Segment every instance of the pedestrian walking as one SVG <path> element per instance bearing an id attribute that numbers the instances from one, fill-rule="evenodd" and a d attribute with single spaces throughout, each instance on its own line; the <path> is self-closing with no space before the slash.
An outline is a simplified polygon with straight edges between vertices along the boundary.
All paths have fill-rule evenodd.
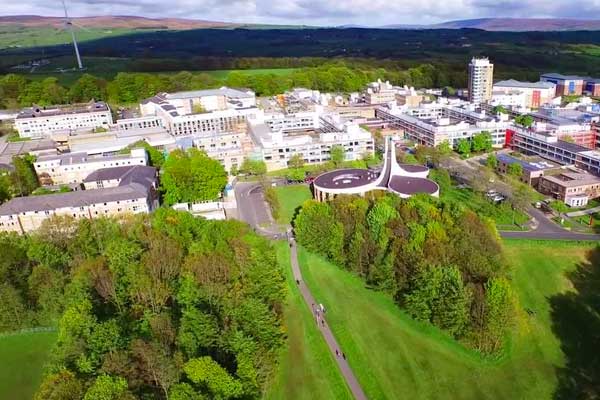
<path id="1" fill-rule="evenodd" d="M 343 353 L 342 351 L 342 356 L 345 361 L 346 359 L 345 353 Z"/>
<path id="2" fill-rule="evenodd" d="M 321 323 L 323 327 L 325 323 L 324 319 L 321 319 Z"/>
<path id="3" fill-rule="evenodd" d="M 300 282 L 297 278 L 296 281 L 297 285 L 301 284 L 300 283 Z"/>
<path id="4" fill-rule="evenodd" d="M 337 349 L 335 350 L 336 354 L 336 357 L 339 357 L 339 350 Z"/>

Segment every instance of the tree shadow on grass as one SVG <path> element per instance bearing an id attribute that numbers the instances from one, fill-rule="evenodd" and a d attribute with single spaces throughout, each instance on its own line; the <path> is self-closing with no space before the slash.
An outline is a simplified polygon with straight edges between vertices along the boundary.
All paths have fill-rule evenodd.
<path id="1" fill-rule="evenodd" d="M 554 296 L 550 300 L 551 307 L 552 329 L 561 342 L 561 349 L 565 356 L 565 366 L 557 369 L 559 383 L 554 395 L 554 399 L 600 399 L 600 244 L 588 253 L 586 260 L 578 265 L 576 270 L 568 274 L 568 278 L 571 282 L 575 291 L 571 291 Z"/>

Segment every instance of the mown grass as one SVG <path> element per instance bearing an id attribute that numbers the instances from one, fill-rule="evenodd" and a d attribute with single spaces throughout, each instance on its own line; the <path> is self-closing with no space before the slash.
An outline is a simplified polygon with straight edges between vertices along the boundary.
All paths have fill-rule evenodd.
<path id="1" fill-rule="evenodd" d="M 288 287 L 288 293 L 286 306 L 284 314 L 287 333 L 287 344 L 280 356 L 280 361 L 278 371 L 263 397 L 270 400 L 283 399 L 313 400 L 325 399 L 348 399 L 352 398 L 333 358 L 320 332 L 316 327 L 311 313 L 305 304 L 301 295 L 291 274 L 289 247 L 286 242 L 277 242 L 275 245 L 279 262 L 285 270 Z"/>
<path id="2" fill-rule="evenodd" d="M 32 398 L 41 381 L 44 363 L 48 360 L 52 346 L 56 339 L 56 332 L 30 332 L 0 337 L 0 399 L 21 400 L 28 400 Z"/>
<path id="3" fill-rule="evenodd" d="M 275 188 L 280 205 L 279 216 L 277 222 L 281 224 L 290 224 L 294 217 L 298 208 L 307 200 L 312 198 L 312 194 L 308 185 L 306 184 L 279 186 Z"/>
<path id="4" fill-rule="evenodd" d="M 389 296 L 365 288 L 362 280 L 319 257 L 300 249 L 300 261 L 305 281 L 309 286 L 318 300 L 328 308 L 328 320 L 354 371 L 369 398 L 445 399 L 551 399 L 557 385 L 556 368 L 563 366 L 564 360 L 559 341 L 552 332 L 548 298 L 571 288 L 563 273 L 573 269 L 583 258 L 591 244 L 565 244 L 554 242 L 510 241 L 505 244 L 507 256 L 514 266 L 513 279 L 522 306 L 531 313 L 523 313 L 521 325 L 512 338 L 502 357 L 498 359 L 487 358 L 465 347 L 432 326 L 415 322 L 397 307 Z"/>
<path id="5" fill-rule="evenodd" d="M 466 188 L 462 189 L 456 188 L 442 191 L 440 195 L 442 199 L 450 200 L 463 205 L 471 209 L 481 216 L 491 218 L 500 227 L 508 227 L 512 226 L 517 228 L 528 221 L 529 217 L 524 213 L 517 210 L 513 210 L 511 206 L 506 201 L 500 204 L 495 204 L 485 198 L 484 195 L 477 193 L 470 189 Z M 514 228 L 509 230 L 515 230 Z"/>

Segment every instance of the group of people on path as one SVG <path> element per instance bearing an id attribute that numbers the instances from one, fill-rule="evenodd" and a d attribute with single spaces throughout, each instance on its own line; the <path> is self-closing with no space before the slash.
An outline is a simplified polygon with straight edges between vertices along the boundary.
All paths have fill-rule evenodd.
<path id="1" fill-rule="evenodd" d="M 316 306 L 313 302 L 312 304 L 312 308 L 314 315 L 315 313 L 317 325 L 319 326 L 319 322 L 322 327 L 326 326 L 325 325 L 325 321 L 323 317 L 326 311 L 324 305 L 320 304 Z M 345 361 L 346 359 L 345 353 L 341 352 L 339 349 L 335 349 L 336 357 L 338 357 L 342 356 L 342 357 Z"/>

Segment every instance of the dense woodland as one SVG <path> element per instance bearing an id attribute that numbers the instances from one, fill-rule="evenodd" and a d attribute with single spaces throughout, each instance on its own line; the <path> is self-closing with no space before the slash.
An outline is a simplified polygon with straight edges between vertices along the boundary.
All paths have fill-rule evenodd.
<path id="1" fill-rule="evenodd" d="M 385 60 L 406 66 L 422 63 L 456 67 L 464 71 L 469 58 L 474 55 L 486 55 L 492 58 L 498 68 L 495 72 L 518 79 L 537 79 L 540 73 L 549 70 L 593 76 L 600 73 L 600 66 L 597 61 L 600 33 L 595 31 L 535 32 L 495 32 L 476 29 L 402 29 L 330 28 L 311 29 L 204 29 L 180 31 L 141 32 L 87 41 L 80 43 L 81 54 L 85 57 L 110 57 L 113 62 L 124 63 L 127 71 L 166 71 L 253 68 L 299 67 L 313 65 L 317 59 L 331 60 L 336 58 L 369 60 L 372 66 L 376 60 Z M 0 67 L 7 67 L 26 59 L 72 56 L 72 48 L 68 44 L 44 47 L 3 49 L 0 58 Z"/>
<path id="2" fill-rule="evenodd" d="M 224 86 L 252 88 L 258 95 L 272 95 L 281 93 L 294 87 L 304 87 L 329 92 L 349 92 L 362 90 L 368 82 L 378 79 L 386 79 L 398 85 L 406 84 L 417 87 L 437 87 L 458 84 L 465 78 L 461 75 L 449 76 L 442 70 L 426 64 L 406 69 L 391 69 L 367 67 L 340 62 L 326 64 L 322 66 L 301 68 L 285 75 L 233 72 L 223 79 L 218 79 L 206 73 L 191 73 L 186 71 L 175 74 L 140 73 L 119 73 L 110 81 L 86 73 L 69 87 L 62 86 L 57 78 L 51 77 L 40 80 L 30 80 L 21 75 L 9 74 L 0 78 L 0 108 L 15 108 L 37 104 L 43 106 L 68 103 L 86 102 L 92 99 L 108 101 L 112 104 L 131 104 L 152 96 L 161 91 L 171 92 L 212 88 Z"/>
<path id="3" fill-rule="evenodd" d="M 494 353 L 500 350 L 515 320 L 518 308 L 508 277 L 508 271 L 499 237 L 492 222 L 481 218 L 463 206 L 425 196 L 416 196 L 406 201 L 390 195 L 367 198 L 340 196 L 327 204 L 309 200 L 301 208 L 293 223 L 298 242 L 311 251 L 318 253 L 362 277 L 369 287 L 388 292 L 403 309 L 416 319 L 434 324 L 448 333 L 484 353 Z"/>
<path id="4" fill-rule="evenodd" d="M 155 213 L 118 221 L 113 219 L 85 220 L 55 219 L 31 236 L 0 235 L 0 247 L 3 255 L 0 262 L 0 330 L 4 331 L 37 326 L 58 326 L 58 339 L 53 352 L 53 357 L 36 399 L 120 399 L 141 398 L 200 399 L 204 398 L 243 399 L 258 398 L 275 365 L 277 352 L 284 340 L 281 316 L 285 292 L 283 275 L 270 244 L 256 235 L 243 223 L 232 221 L 209 221 L 167 209 L 161 209 Z"/>

